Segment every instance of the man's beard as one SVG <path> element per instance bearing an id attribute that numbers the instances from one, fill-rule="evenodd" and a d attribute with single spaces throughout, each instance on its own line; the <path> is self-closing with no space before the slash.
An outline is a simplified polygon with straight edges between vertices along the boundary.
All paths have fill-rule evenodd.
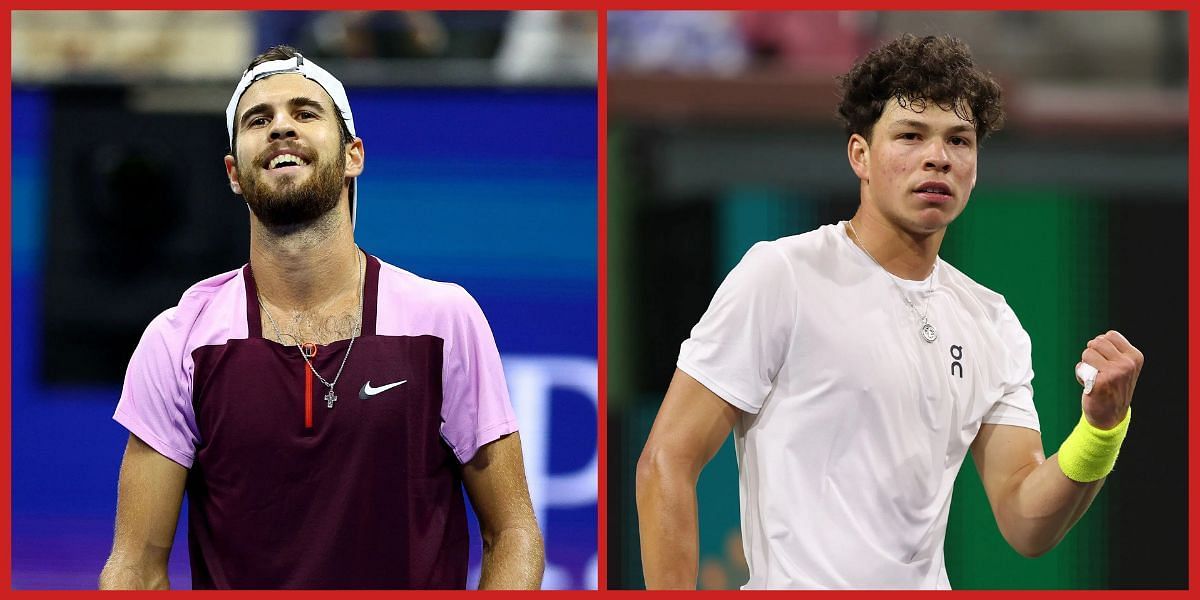
<path id="1" fill-rule="evenodd" d="M 338 153 L 338 160 L 330 164 L 321 161 L 319 155 L 313 156 L 309 166 L 315 171 L 310 174 L 308 180 L 302 183 L 296 181 L 291 176 L 280 177 L 273 188 L 265 181 L 259 166 L 265 161 L 256 160 L 248 165 L 252 168 L 243 170 L 239 164 L 238 171 L 243 195 L 251 210 L 263 224 L 269 227 L 290 226 L 311 222 L 323 216 L 338 205 L 344 183 L 345 159 L 344 154 Z"/>

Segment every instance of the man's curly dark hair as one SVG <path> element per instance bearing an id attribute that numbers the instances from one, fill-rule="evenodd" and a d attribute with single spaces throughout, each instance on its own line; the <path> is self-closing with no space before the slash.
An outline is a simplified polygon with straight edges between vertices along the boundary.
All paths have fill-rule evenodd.
<path id="1" fill-rule="evenodd" d="M 965 42 L 949 35 L 917 37 L 911 34 L 905 35 L 871 52 L 838 79 L 841 86 L 841 99 L 837 111 L 845 123 L 848 136 L 856 133 L 870 140 L 872 130 L 889 100 L 895 98 L 901 106 L 920 113 L 929 101 L 955 114 L 974 125 L 980 143 L 991 133 L 1000 129 L 1004 120 L 1000 86 L 990 76 L 976 67 Z"/>

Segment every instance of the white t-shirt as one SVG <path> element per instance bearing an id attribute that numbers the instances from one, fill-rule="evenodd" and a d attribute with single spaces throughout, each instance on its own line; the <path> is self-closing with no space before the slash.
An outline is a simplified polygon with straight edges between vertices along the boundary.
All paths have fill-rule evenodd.
<path id="1" fill-rule="evenodd" d="M 708 309 L 681 348 L 677 366 L 743 413 L 734 429 L 740 476 L 741 528 L 750 578 L 744 589 L 813 588 L 950 588 L 942 552 L 953 485 L 965 455 L 983 423 L 1014 425 L 1040 430 L 1032 398 L 1031 341 L 1002 296 L 984 288 L 939 258 L 929 281 L 905 281 L 886 272 L 850 240 L 841 222 L 808 233 L 756 244 L 721 284 Z M 900 289 L 937 329 L 937 339 L 931 344 L 920 336 L 921 317 L 903 301 Z"/>

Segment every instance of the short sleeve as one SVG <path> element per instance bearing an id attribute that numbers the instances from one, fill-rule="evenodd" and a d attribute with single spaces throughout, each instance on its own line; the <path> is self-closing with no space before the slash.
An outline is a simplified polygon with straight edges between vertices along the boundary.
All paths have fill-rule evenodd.
<path id="1" fill-rule="evenodd" d="M 171 309 L 157 316 L 146 329 L 130 360 L 119 401 L 113 418 L 132 433 L 165 457 L 187 468 L 191 467 L 199 437 L 191 401 L 190 370 L 185 364 L 184 341 L 173 319 L 177 309 Z"/>
<path id="2" fill-rule="evenodd" d="M 490 328 L 480 307 L 466 291 L 456 286 L 457 295 L 454 302 L 453 327 L 444 347 L 442 423 L 441 435 L 463 465 L 471 460 L 479 448 L 503 436 L 517 431 L 517 424 L 509 397 L 500 356 Z"/>
<path id="3" fill-rule="evenodd" d="M 1003 391 L 1001 396 L 984 416 L 983 423 L 992 424 L 1021 426 L 1040 432 L 1040 423 L 1033 400 L 1032 380 L 1034 376 L 1032 367 L 1031 340 L 1012 310 L 1005 304 L 997 324 L 1005 350 L 1002 354 Z"/>
<path id="4" fill-rule="evenodd" d="M 720 285 L 707 310 L 681 346 L 677 366 L 725 401 L 744 411 L 756 413 L 760 410 L 786 358 L 795 325 L 798 296 L 795 275 L 784 255 L 770 242 L 760 242 L 752 247 Z"/>

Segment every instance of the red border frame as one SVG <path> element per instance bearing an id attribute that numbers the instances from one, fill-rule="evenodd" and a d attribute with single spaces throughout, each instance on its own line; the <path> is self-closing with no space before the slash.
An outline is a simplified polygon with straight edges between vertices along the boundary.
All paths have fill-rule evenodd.
<path id="1" fill-rule="evenodd" d="M 607 588 L 607 312 L 607 142 L 606 11 L 621 9 L 730 9 L 732 3 L 707 0 L 643 2 L 612 0 L 583 4 L 542 0 L 522 3 L 521 9 L 566 8 L 598 11 L 599 47 L 597 172 L 598 378 L 599 411 L 597 427 L 599 460 L 598 505 L 598 580 L 601 591 Z M 11 591 L 11 411 L 0 427 L 0 513 L 0 559 L 7 568 L 0 568 L 0 594 Z M 1200 370 L 1200 359 L 1196 353 L 1200 332 L 1195 305 L 1200 286 L 1195 275 L 1200 246 L 1192 232 L 1200 222 L 1200 216 L 1191 208 L 1198 189 L 1195 179 L 1189 181 L 1189 238 L 1188 242 L 1189 338 L 1188 380 Z M 4 193 L 5 204 L 0 219 L 0 237 L 7 241 L 2 256 L 3 281 L 0 296 L 3 315 L 0 319 L 0 333 L 6 350 L 11 350 L 11 264 L 12 257 L 11 186 Z M 1128 2 L 1086 2 L 1082 0 L 1060 0 L 1051 4 L 1008 0 L 987 2 L 987 10 L 1118 10 L 1131 8 Z M 1189 437 L 1189 588 L 1194 582 L 1200 560 L 1195 552 L 1199 529 L 1192 506 L 1200 489 L 1197 482 L 1197 439 Z M 898 7 L 896 2 L 848 0 L 842 2 L 808 6 L 786 5 L 781 2 L 754 2 L 755 8 L 835 8 L 841 10 L 878 10 Z M 1196 35 L 1200 17 L 1194 9 L 1189 15 L 1189 115 L 1197 106 L 1195 82 L 1200 71 L 1196 64 Z M 6 116 L 2 127 L 10 142 L 3 147 L 2 161 L 11 180 L 11 93 L 0 99 Z M 476 9 L 513 9 L 505 3 L 478 1 L 445 3 L 435 8 Z M 1157 1 L 1134 7 L 1138 10 L 1187 10 L 1197 8 L 1193 3 L 1177 1 Z M 106 8 L 147 9 L 185 8 L 179 4 L 127 0 Z M 1189 171 L 1195 174 L 1200 143 L 1197 128 L 1189 121 Z M 920 6 L 904 5 L 900 9 L 953 10 L 964 8 L 960 1 L 932 0 Z M 0 378 L 0 405 L 11 410 L 11 366 L 8 362 L 8 376 Z M 10 3 L 9 10 L 46 10 L 45 4 L 28 0 Z M 289 4 L 288 9 L 328 9 L 328 3 L 304 0 Z M 394 4 L 375 0 L 338 8 L 400 8 Z M 245 3 L 226 0 L 207 4 L 206 9 L 243 9 Z M 11 12 L 4 12 L 3 37 L 11 53 Z M 1200 428 L 1200 416 L 1193 409 L 1188 416 L 1190 429 Z M 3 65 L 3 80 L 11 85 L 11 59 Z M 962 595 L 993 595 L 1005 592 L 958 592 Z M 54 8 L 87 8 L 80 4 L 64 3 Z M 1197 393 L 1189 391 L 1187 400 L 1192 408 Z M 1150 551 L 1154 549 L 1133 548 L 1131 552 Z M 1155 596 L 1185 592 L 1160 592 Z M 1054 592 L 1062 596 L 1077 592 Z M 1161 457 L 1169 465 L 1172 457 Z M 418 5 L 403 8 L 432 8 Z M 366 594 L 391 592 L 357 592 Z"/>
<path id="2" fill-rule="evenodd" d="M 1200 417 L 1196 409 L 1198 392 L 1190 386 L 1200 366 L 1200 359 L 1197 355 L 1197 342 L 1200 338 L 1200 325 L 1197 321 L 1197 301 L 1200 284 L 1197 279 L 1197 261 L 1200 256 L 1200 246 L 1195 233 L 1200 222 L 1195 205 L 1199 189 L 1196 178 L 1197 168 L 1197 152 L 1200 148 L 1200 144 L 1197 140 L 1197 127 L 1190 117 L 1197 115 L 1196 81 L 1200 71 L 1196 63 L 1197 51 L 1197 29 L 1200 24 L 1200 13 L 1193 9 L 1188 15 L 1189 51 L 1188 83 L 1189 95 L 1189 155 L 1188 159 L 1189 177 L 1188 222 L 1188 300 L 1189 326 L 1187 330 L 1189 359 L 1188 378 L 1189 382 L 1187 395 L 1189 432 L 1188 454 L 1189 526 L 1188 537 L 1189 565 L 1188 582 L 1189 590 L 1195 586 L 1199 559 L 1197 555 L 1197 539 L 1198 527 L 1195 509 L 1198 489 L 1197 436 L 1190 433 L 1200 427 Z"/>
<path id="3" fill-rule="evenodd" d="M 0 499 L 3 516 L 0 520 L 0 559 L 6 568 L 0 568 L 0 592 L 11 589 L 11 397 L 12 390 L 11 335 L 12 248 L 11 211 L 12 198 L 11 181 L 12 120 L 11 115 L 11 57 L 2 67 L 3 80 L 9 84 L 10 92 L 3 95 L 2 104 L 5 117 L 2 125 L 5 139 L 9 142 L 4 144 L 0 156 L 10 185 L 4 187 L 4 211 L 0 217 L 0 236 L 4 241 L 2 259 L 3 278 L 0 304 L 3 309 L 3 315 L 0 319 L 0 334 L 4 341 L 3 351 L 6 376 L 0 378 L 0 405 L 5 412 L 0 431 Z M 3 39 L 11 55 L 11 13 L 6 11 L 3 15 Z"/>
<path id="4" fill-rule="evenodd" d="M 597 267 L 598 346 L 597 350 L 599 411 L 597 419 L 597 439 L 599 471 L 597 488 L 598 554 L 598 590 L 607 590 L 608 545 L 607 540 L 607 366 L 607 154 L 607 55 L 606 51 L 607 15 L 606 11 L 600 11 L 597 18 L 598 46 L 597 113 L 598 136 L 597 141 L 597 230 L 598 234 Z"/>

